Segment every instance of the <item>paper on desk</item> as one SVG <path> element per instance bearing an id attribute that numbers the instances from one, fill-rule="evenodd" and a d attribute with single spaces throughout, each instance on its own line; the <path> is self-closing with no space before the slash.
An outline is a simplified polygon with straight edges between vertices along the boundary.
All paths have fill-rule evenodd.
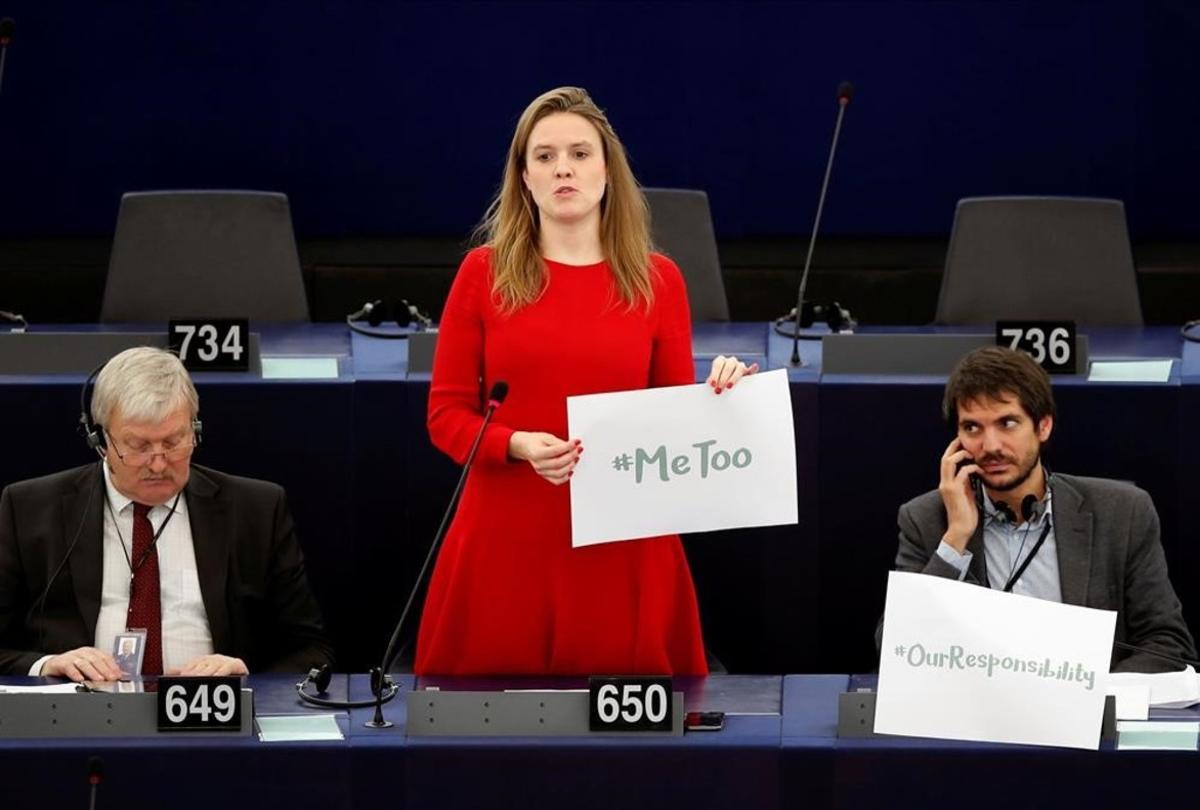
<path id="1" fill-rule="evenodd" d="M 1198 738 L 1200 734 L 1200 723 L 1192 721 L 1122 721 L 1117 723 L 1118 739 L 1117 750 L 1196 750 Z"/>
<path id="2" fill-rule="evenodd" d="M 1150 689 L 1149 705 L 1158 708 L 1184 708 L 1200 702 L 1200 677 L 1190 665 L 1186 670 L 1162 673 L 1111 673 L 1109 677 L 1110 687 L 1144 687 Z"/>
<path id="3" fill-rule="evenodd" d="M 1092 361 L 1088 378 L 1089 382 L 1134 382 L 1165 383 L 1169 381 L 1173 361 L 1169 359 L 1156 359 L 1152 360 L 1106 361 Z"/>
<path id="4" fill-rule="evenodd" d="M 263 379 L 338 379 L 338 357 L 261 357 Z"/>
<path id="5" fill-rule="evenodd" d="M 259 729 L 259 737 L 262 742 L 312 741 L 323 740 L 341 740 L 345 738 L 337 723 L 335 714 L 299 714 L 295 715 L 258 715 L 255 719 Z"/>
<path id="6" fill-rule="evenodd" d="M 798 513 L 793 413 L 786 371 L 781 369 L 749 376 L 718 396 L 704 384 L 568 397 L 567 402 L 569 433 L 586 447 L 570 484 L 573 547 L 668 534 L 796 523 Z"/>
<path id="7" fill-rule="evenodd" d="M 1110 682 L 1107 692 L 1115 697 L 1115 716 L 1117 720 L 1138 720 L 1143 721 L 1148 720 L 1150 691 L 1149 686 L 1115 686 Z"/>
<path id="8" fill-rule="evenodd" d="M 68 683 L 66 684 L 24 686 L 8 685 L 0 686 L 0 693 L 11 694 L 73 694 L 78 691 L 76 683 Z"/>

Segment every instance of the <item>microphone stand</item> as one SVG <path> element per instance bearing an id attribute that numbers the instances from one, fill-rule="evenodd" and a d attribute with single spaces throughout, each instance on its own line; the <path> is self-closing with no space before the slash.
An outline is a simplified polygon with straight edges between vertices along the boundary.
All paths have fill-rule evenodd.
<path id="1" fill-rule="evenodd" d="M 494 413 L 507 395 L 507 384 L 498 381 L 492 388 L 482 422 L 469 451 L 457 484 L 404 608 L 386 649 L 381 666 L 371 670 L 371 690 L 376 699 L 374 718 L 363 725 L 375 729 L 391 727 L 392 723 L 385 719 L 382 712 L 383 696 L 391 681 L 388 671 L 402 648 L 397 647 L 404 626 L 432 562 L 436 557 L 461 494 L 467 476 L 487 427 Z"/>
<path id="2" fill-rule="evenodd" d="M 800 324 L 806 288 L 811 267 L 812 259 L 835 155 L 845 111 L 853 94 L 853 86 L 844 81 L 839 87 L 838 103 L 839 107 L 832 140 L 807 253 L 798 292 L 796 309 L 792 351 L 790 362 L 793 367 L 800 367 L 802 363 L 798 348 L 800 335 Z"/>
<path id="3" fill-rule="evenodd" d="M 2 92 L 5 66 L 8 47 L 12 40 L 15 30 L 15 21 L 11 18 L 7 17 L 0 20 L 0 92 Z"/>

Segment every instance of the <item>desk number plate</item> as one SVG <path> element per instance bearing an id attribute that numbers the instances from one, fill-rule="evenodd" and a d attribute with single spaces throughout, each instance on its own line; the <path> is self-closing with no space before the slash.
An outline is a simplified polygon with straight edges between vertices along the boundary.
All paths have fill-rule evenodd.
<path id="1" fill-rule="evenodd" d="M 241 727 L 242 703 L 241 680 L 237 677 L 159 677 L 158 682 L 157 703 L 158 731 L 238 731 Z"/>
<path id="2" fill-rule="evenodd" d="M 204 319 L 174 320 L 169 321 L 168 344 L 179 353 L 180 358 L 187 369 L 193 371 L 248 371 L 250 359 L 249 342 L 249 319 L 202 318 Z"/>
<path id="3" fill-rule="evenodd" d="M 671 732 L 674 722 L 671 678 L 592 677 L 589 681 L 589 727 L 591 731 L 610 731 L 633 732 L 642 731 Z"/>
<path id="4" fill-rule="evenodd" d="M 999 321 L 996 325 L 996 341 L 998 345 L 1026 352 L 1050 374 L 1073 374 L 1077 372 L 1077 334 L 1075 322 L 1069 321 Z"/>

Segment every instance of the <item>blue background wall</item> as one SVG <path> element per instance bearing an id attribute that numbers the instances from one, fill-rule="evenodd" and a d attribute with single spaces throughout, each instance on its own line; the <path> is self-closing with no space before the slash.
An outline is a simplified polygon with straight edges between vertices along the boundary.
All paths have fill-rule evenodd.
<path id="1" fill-rule="evenodd" d="M 287 192 L 301 237 L 380 234 L 461 236 L 475 224 L 495 186 L 512 127 L 523 106 L 541 90 L 567 83 L 588 86 L 627 143 L 642 183 L 708 188 L 720 237 L 807 233 L 833 122 L 837 81 L 851 78 L 859 89 L 847 119 L 826 220 L 828 232 L 852 235 L 945 233 L 957 198 L 977 194 L 1036 193 L 1116 196 L 1125 200 L 1135 237 L 1200 237 L 1197 80 L 1200 76 L 1200 4 L 1179 2 L 561 2 L 180 1 L 95 3 L 81 0 L 0 0 L 0 14 L 18 20 L 0 104 L 0 236 L 110 234 L 122 191 L 172 187 L 264 188 Z"/>

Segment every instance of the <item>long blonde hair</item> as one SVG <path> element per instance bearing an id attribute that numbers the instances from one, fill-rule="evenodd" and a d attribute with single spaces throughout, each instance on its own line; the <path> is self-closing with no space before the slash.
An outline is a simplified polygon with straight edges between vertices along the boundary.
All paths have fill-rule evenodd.
<path id="1" fill-rule="evenodd" d="M 625 150 L 605 115 L 582 87 L 560 87 L 536 97 L 520 116 L 509 150 L 500 189 L 476 232 L 477 239 L 491 246 L 492 292 L 498 296 L 502 311 L 511 312 L 536 301 L 546 288 L 547 271 L 539 249 L 540 217 L 532 196 L 523 181 L 528 142 L 536 123 L 554 113 L 573 113 L 589 121 L 600 133 L 607 171 L 606 191 L 601 201 L 600 237 L 602 250 L 612 272 L 622 299 L 631 307 L 643 300 L 647 305 L 652 301 L 649 210 L 645 198 L 630 168 Z"/>

